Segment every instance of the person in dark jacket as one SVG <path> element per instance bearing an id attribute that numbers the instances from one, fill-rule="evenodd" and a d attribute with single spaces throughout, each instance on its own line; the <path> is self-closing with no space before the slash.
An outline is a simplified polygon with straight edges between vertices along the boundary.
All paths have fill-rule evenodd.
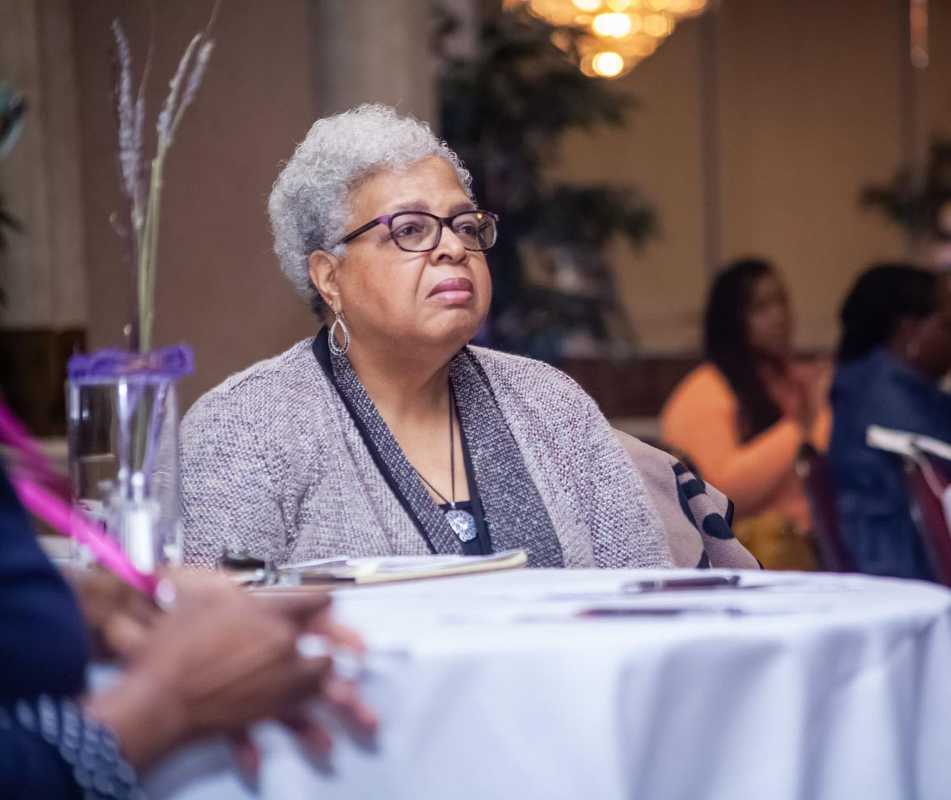
<path id="1" fill-rule="evenodd" d="M 910 510 L 901 457 L 869 446 L 865 438 L 871 424 L 951 442 L 951 395 L 940 390 L 940 379 L 951 370 L 951 277 L 901 264 L 886 264 L 873 267 L 859 277 L 841 310 L 842 334 L 832 392 L 833 428 L 829 456 L 835 477 L 842 537 L 859 572 L 910 578 L 932 578 L 932 572 Z"/>

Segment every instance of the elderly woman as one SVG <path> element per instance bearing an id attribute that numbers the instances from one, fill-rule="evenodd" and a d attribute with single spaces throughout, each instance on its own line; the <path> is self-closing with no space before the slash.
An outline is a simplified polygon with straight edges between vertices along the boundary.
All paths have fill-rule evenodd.
<path id="1" fill-rule="evenodd" d="M 436 553 L 481 554 L 524 547 L 530 567 L 660 567 L 672 564 L 663 523 L 637 469 L 592 399 L 567 377 L 546 364 L 467 345 L 487 316 L 492 290 L 486 254 L 496 241 L 499 219 L 474 200 L 470 176 L 456 155 L 422 123 L 373 104 L 316 122 L 278 177 L 268 203 L 277 252 L 284 272 L 327 325 L 314 337 L 229 379 L 200 399 L 184 420 L 182 448 L 187 561 L 213 565 L 227 546 L 284 563 L 322 557 Z M 676 492 L 677 480 L 668 467 L 671 494 Z"/>

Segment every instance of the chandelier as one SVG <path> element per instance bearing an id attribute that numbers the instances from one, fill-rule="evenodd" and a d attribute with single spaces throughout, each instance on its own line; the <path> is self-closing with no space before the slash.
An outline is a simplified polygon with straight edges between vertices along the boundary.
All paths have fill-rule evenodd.
<path id="1" fill-rule="evenodd" d="M 579 58 L 579 69 L 589 77 L 616 78 L 627 73 L 638 63 L 651 55 L 674 30 L 677 23 L 683 19 L 699 15 L 711 4 L 709 0 L 503 0 L 503 9 L 524 7 L 534 16 L 560 28 L 572 27 L 578 30 L 578 37 L 557 31 L 551 39 L 563 51 L 575 53 Z"/>

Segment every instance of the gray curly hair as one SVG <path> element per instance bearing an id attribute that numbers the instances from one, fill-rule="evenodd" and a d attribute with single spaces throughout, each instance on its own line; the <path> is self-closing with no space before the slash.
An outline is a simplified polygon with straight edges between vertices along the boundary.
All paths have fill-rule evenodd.
<path id="1" fill-rule="evenodd" d="M 276 252 L 282 270 L 298 292 L 319 310 L 321 302 L 308 274 L 308 257 L 314 250 L 325 250 L 342 257 L 346 246 L 333 244 L 345 235 L 344 227 L 349 216 L 349 195 L 363 180 L 384 169 L 400 170 L 432 155 L 444 158 L 455 170 L 464 191 L 472 198 L 471 177 L 456 153 L 434 135 L 428 124 L 411 117 L 401 117 L 393 108 L 379 104 L 364 104 L 339 114 L 316 120 L 276 179 L 269 198 L 268 207 Z"/>

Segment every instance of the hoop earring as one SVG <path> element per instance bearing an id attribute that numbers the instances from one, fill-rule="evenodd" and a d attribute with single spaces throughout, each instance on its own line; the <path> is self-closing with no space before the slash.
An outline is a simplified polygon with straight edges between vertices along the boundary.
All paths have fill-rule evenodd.
<path id="1" fill-rule="evenodd" d="M 328 343 L 330 351 L 333 355 L 342 357 L 347 355 L 350 347 L 351 338 L 349 330 L 346 324 L 342 313 L 338 314 L 335 311 L 335 318 L 328 333 Z M 338 345 L 335 336 L 338 325 L 344 341 L 342 346 Z"/>

